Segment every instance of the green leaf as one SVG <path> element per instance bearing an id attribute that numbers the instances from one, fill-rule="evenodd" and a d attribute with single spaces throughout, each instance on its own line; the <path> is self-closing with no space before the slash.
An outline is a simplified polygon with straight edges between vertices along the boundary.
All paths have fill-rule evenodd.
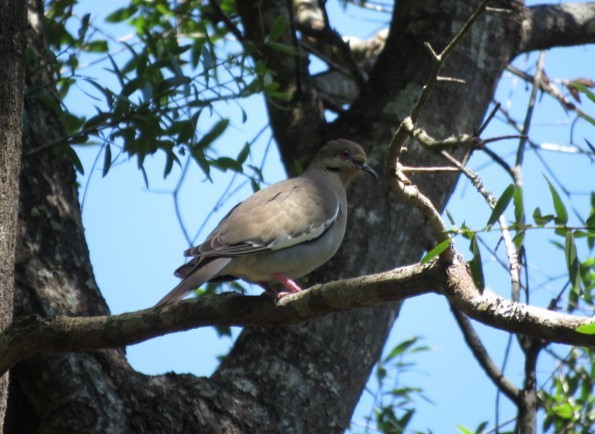
<path id="1" fill-rule="evenodd" d="M 450 247 L 453 238 L 448 238 L 437 245 L 423 256 L 420 262 L 422 265 L 429 262 Z"/>
<path id="2" fill-rule="evenodd" d="M 79 158 L 77 154 L 72 147 L 68 146 L 65 149 L 66 154 L 70 159 L 75 167 L 76 171 L 83 175 L 84 175 L 84 169 L 82 163 Z"/>
<path id="3" fill-rule="evenodd" d="M 550 181 L 546 178 L 551 194 L 553 202 L 556 215 L 555 221 L 560 224 L 564 224 L 565 225 L 568 221 L 568 214 L 565 206 L 562 201 L 560 196 Z"/>
<path id="4" fill-rule="evenodd" d="M 513 199 L 514 197 L 515 219 L 515 223 L 520 224 L 524 223 L 524 207 L 523 192 L 521 187 L 516 186 L 514 192 Z"/>
<path id="5" fill-rule="evenodd" d="M 175 162 L 179 164 L 180 166 L 180 162 L 178 158 L 174 152 L 170 149 L 169 148 L 166 152 L 166 164 L 164 170 L 164 176 L 163 174 L 164 179 L 169 175 L 173 167 L 173 163 Z"/>
<path id="6" fill-rule="evenodd" d="M 386 357 L 384 358 L 383 363 L 386 363 L 398 356 L 404 353 L 412 346 L 418 341 L 419 337 L 412 337 L 396 345 Z"/>
<path id="7" fill-rule="evenodd" d="M 103 40 L 98 40 L 94 41 L 91 41 L 85 44 L 81 47 L 82 50 L 88 52 L 100 53 L 104 53 L 108 51 L 109 47 L 107 41 Z"/>
<path id="8" fill-rule="evenodd" d="M 470 271 L 475 284 L 481 293 L 483 293 L 485 286 L 485 282 L 482 263 L 480 249 L 477 240 L 477 235 L 475 234 L 471 237 L 470 249 L 473 254 L 473 257 L 469 264 Z"/>
<path id="9" fill-rule="evenodd" d="M 595 323 L 590 323 L 592 324 L 587 324 L 579 326 L 575 330 L 579 333 L 591 335 L 595 335 Z"/>
<path id="10" fill-rule="evenodd" d="M 515 191 L 515 186 L 511 183 L 504 191 L 498 200 L 493 210 L 491 215 L 488 220 L 487 225 L 488 228 L 492 226 L 504 212 L 511 200 Z"/>
<path id="11" fill-rule="evenodd" d="M 249 142 L 246 142 L 244 146 L 236 158 L 236 161 L 241 164 L 243 164 L 246 160 L 250 153 L 251 145 Z"/>
<path id="12" fill-rule="evenodd" d="M 558 416 L 564 419 L 572 419 L 574 414 L 574 410 L 573 406 L 569 403 L 564 403 L 552 407 L 551 411 Z"/>
<path id="13" fill-rule="evenodd" d="M 192 156 L 199 166 L 203 171 L 209 180 L 211 179 L 210 176 L 210 166 L 206 158 L 202 149 L 198 149 L 192 148 L 191 153 Z"/>
<path id="14" fill-rule="evenodd" d="M 254 178 L 250 178 L 250 181 L 251 187 L 254 193 L 260 190 L 260 186 L 256 181 Z"/>
<path id="15" fill-rule="evenodd" d="M 478 434 L 483 433 L 489 422 L 485 421 L 481 423 L 480 424 L 475 431 L 476 434 Z"/>
<path id="16" fill-rule="evenodd" d="M 523 244 L 525 236 L 525 232 L 524 230 L 520 230 L 514 237 L 512 241 L 513 241 L 518 250 Z"/>
<path id="17" fill-rule="evenodd" d="M 182 76 L 174 76 L 164 80 L 158 85 L 157 90 L 160 93 L 162 93 L 169 89 L 190 84 L 192 81 L 190 77 Z"/>
<path id="18" fill-rule="evenodd" d="M 533 214 L 533 218 L 537 226 L 543 226 L 556 218 L 553 215 L 549 214 L 545 216 L 541 214 L 541 211 L 539 207 L 538 207 L 534 210 Z"/>
<path id="19" fill-rule="evenodd" d="M 198 141 L 194 147 L 201 150 L 207 147 L 219 137 L 221 136 L 229 124 L 229 119 L 223 119 L 219 121 Z"/>
<path id="20" fill-rule="evenodd" d="M 79 42 L 82 42 L 84 39 L 89 27 L 90 16 L 89 12 L 82 17 L 81 22 L 81 27 L 79 28 L 78 33 L 77 32 Z"/>
<path id="21" fill-rule="evenodd" d="M 588 87 L 581 83 L 575 81 L 570 83 L 570 85 L 574 87 L 582 93 L 586 95 L 592 102 L 595 102 L 595 93 L 592 92 Z"/>
<path id="22" fill-rule="evenodd" d="M 289 45 L 272 41 L 268 41 L 267 45 L 276 50 L 285 54 L 296 56 L 300 54 L 300 53 L 299 49 L 291 45 Z"/>
<path id="23" fill-rule="evenodd" d="M 206 73 L 207 72 L 213 68 L 214 63 L 214 59 L 208 46 L 207 45 L 203 45 L 201 52 L 201 60 L 202 58 L 203 67 Z"/>
<path id="24" fill-rule="evenodd" d="M 459 430 L 461 434 L 474 434 L 473 431 L 461 425 L 457 425 L 457 429 Z"/>
<path id="25" fill-rule="evenodd" d="M 239 173 L 243 173 L 243 169 L 241 163 L 231 158 L 227 157 L 221 157 L 210 162 L 211 165 L 223 171 L 231 170 Z"/>
<path id="26" fill-rule="evenodd" d="M 582 118 L 588 122 L 593 125 L 595 125 L 595 118 L 592 117 L 581 111 L 579 113 L 578 111 L 578 116 Z"/>
<path id="27" fill-rule="evenodd" d="M 115 23 L 121 22 L 126 20 L 132 16 L 137 10 L 137 6 L 129 6 L 129 7 L 118 9 L 110 14 L 105 18 L 106 22 Z"/>
<path id="28" fill-rule="evenodd" d="M 284 16 L 280 15 L 276 19 L 273 25 L 269 34 L 265 39 L 265 43 L 277 40 L 285 30 L 287 26 L 287 21 Z"/>
<path id="29" fill-rule="evenodd" d="M 579 272 L 579 262 L 577 256 L 577 252 L 573 232 L 570 231 L 566 234 L 564 250 L 571 288 L 571 293 L 574 297 L 576 301 L 581 291 L 581 278 Z"/>
<path id="30" fill-rule="evenodd" d="M 88 130 L 97 128 L 98 129 L 104 125 L 110 118 L 110 113 L 101 112 L 100 113 L 88 119 L 85 123 L 83 127 L 83 129 Z"/>
<path id="31" fill-rule="evenodd" d="M 105 146 L 104 163 L 102 173 L 102 177 L 105 177 L 109 171 L 112 161 L 111 147 L 110 147 L 109 143 Z"/>

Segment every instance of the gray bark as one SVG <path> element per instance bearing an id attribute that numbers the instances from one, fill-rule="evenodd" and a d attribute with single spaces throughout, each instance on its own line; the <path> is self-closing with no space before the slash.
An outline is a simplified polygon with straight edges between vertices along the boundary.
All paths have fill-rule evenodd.
<path id="1" fill-rule="evenodd" d="M 23 89 L 25 42 L 24 36 L 25 22 L 25 5 L 20 0 L 7 0 L 0 3 L 0 200 L 0 330 L 6 328 L 12 320 L 13 306 L 14 270 L 18 201 L 22 127 Z M 0 431 L 3 429 L 7 402 L 9 378 L 8 373 L 0 377 Z"/>

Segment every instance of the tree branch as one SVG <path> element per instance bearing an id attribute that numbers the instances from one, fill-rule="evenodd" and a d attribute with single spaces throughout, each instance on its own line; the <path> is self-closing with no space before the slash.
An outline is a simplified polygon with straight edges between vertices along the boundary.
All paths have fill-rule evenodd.
<path id="1" fill-rule="evenodd" d="M 468 269 L 458 260 L 446 269 L 447 278 L 445 292 L 450 301 L 470 317 L 486 325 L 517 334 L 531 336 L 554 342 L 576 345 L 595 346 L 595 335 L 589 335 L 581 334 L 575 331 L 580 325 L 593 323 L 593 318 L 575 316 L 552 311 L 542 308 L 512 301 L 499 296 L 487 290 L 481 294 L 474 284 Z"/>
<path id="2" fill-rule="evenodd" d="M 538 50 L 543 50 L 555 47 L 580 45 L 595 42 L 595 2 L 587 3 L 566 3 L 554 5 L 539 5 L 528 8 L 528 13 L 523 23 L 523 30 L 522 41 L 516 54 Z"/>
<path id="3" fill-rule="evenodd" d="M 457 308 L 451 303 L 451 310 L 463 334 L 465 341 L 469 347 L 479 364 L 487 375 L 501 392 L 505 394 L 511 401 L 518 405 L 520 400 L 520 391 L 504 374 L 489 355 L 480 338 L 477 334 L 468 318 Z"/>
<path id="4" fill-rule="evenodd" d="M 464 265 L 458 261 L 444 269 L 437 260 L 428 264 L 403 267 L 382 273 L 316 285 L 303 292 L 285 297 L 276 304 L 267 296 L 245 296 L 234 293 L 201 297 L 158 310 L 149 309 L 112 316 L 78 317 L 57 316 L 53 317 L 28 316 L 17 320 L 0 335 L 0 374 L 24 358 L 42 352 L 88 351 L 103 348 L 113 348 L 140 342 L 163 334 L 211 325 L 244 326 L 294 324 L 334 312 L 398 301 L 437 290 L 446 281 L 445 291 L 451 302 L 472 318 L 491 326 L 512 332 L 525 334 L 560 343 L 591 346 L 595 346 L 595 337 L 575 332 L 576 327 L 592 322 L 591 318 L 568 315 L 509 301 L 487 291 L 480 295 Z"/>
<path id="5" fill-rule="evenodd" d="M 103 348 L 114 348 L 139 342 L 168 333 L 213 325 L 227 326 L 286 325 L 300 322 L 334 312 L 400 300 L 432 291 L 439 286 L 439 266 L 434 263 L 404 267 L 377 274 L 316 285 L 296 295 L 285 297 L 275 304 L 269 296 L 246 296 L 234 293 L 200 297 L 158 310 L 150 309 L 110 316 L 80 317 L 59 316 L 43 318 L 37 315 L 24 317 L 16 321 L 0 334 L 0 374 L 22 359 L 41 352 L 87 351 Z"/>

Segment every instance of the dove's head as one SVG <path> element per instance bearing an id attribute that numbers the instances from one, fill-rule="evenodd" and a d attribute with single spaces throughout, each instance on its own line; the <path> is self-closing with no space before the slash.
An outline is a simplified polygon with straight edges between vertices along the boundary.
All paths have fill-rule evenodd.
<path id="1" fill-rule="evenodd" d="M 359 144 L 345 139 L 338 139 L 330 141 L 318 151 L 308 169 L 309 170 L 322 170 L 327 172 L 336 174 L 341 180 L 343 184 L 347 184 L 351 178 L 360 173 L 368 173 L 378 181 L 378 174 L 369 166 L 366 163 L 367 158 L 364 150 Z"/>

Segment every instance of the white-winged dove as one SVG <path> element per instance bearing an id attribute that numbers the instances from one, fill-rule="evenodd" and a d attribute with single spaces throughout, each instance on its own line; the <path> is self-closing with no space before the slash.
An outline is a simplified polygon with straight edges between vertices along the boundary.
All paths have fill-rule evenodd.
<path id="1" fill-rule="evenodd" d="M 377 173 L 366 164 L 366 155 L 361 146 L 349 140 L 341 139 L 330 141 L 320 149 L 305 172 L 300 176 L 277 183 L 259 191 L 233 208 L 221 221 L 202 244 L 185 251 L 185 255 L 193 258 L 177 269 L 174 274 L 183 279 L 178 285 L 156 304 L 156 308 L 175 302 L 206 282 L 233 280 L 239 278 L 261 285 L 265 290 L 276 293 L 268 286 L 269 282 L 279 281 L 289 292 L 298 292 L 302 289 L 293 280 L 309 273 L 329 260 L 339 249 L 345 233 L 347 212 L 346 185 L 354 175 L 364 172 L 378 179 Z M 276 295 L 280 297 L 288 293 L 283 292 Z"/>

